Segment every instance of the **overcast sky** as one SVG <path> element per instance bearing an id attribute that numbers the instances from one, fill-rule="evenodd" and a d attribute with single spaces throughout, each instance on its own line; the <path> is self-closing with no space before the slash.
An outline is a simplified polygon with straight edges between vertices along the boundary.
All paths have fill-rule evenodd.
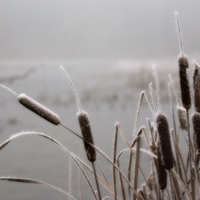
<path id="1" fill-rule="evenodd" d="M 158 59 L 178 55 L 179 50 L 174 17 L 174 12 L 178 10 L 180 18 L 185 52 L 188 54 L 198 54 L 200 49 L 200 0 L 187 1 L 183 0 L 90 0 L 0 0 L 0 60 L 37 60 L 82 59 Z"/>

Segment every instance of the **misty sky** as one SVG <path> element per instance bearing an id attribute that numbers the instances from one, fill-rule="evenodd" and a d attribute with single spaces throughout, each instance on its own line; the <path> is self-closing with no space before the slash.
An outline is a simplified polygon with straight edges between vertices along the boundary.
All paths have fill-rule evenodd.
<path id="1" fill-rule="evenodd" d="M 183 0 L 90 0 L 0 0 L 0 61 L 9 60 L 39 60 L 82 59 L 158 59 L 173 56 L 177 56 L 179 52 L 178 42 L 174 20 L 174 12 L 178 10 L 180 18 L 185 52 L 188 54 L 198 54 L 200 49 L 200 39 L 199 35 L 200 31 L 200 10 L 200 0 L 189 1 Z"/>

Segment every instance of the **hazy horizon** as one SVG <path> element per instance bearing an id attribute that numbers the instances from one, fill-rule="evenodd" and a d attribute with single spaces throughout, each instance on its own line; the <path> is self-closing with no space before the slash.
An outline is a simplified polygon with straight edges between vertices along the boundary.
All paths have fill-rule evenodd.
<path id="1" fill-rule="evenodd" d="M 198 34 L 200 31 L 198 24 L 200 2 L 196 0 L 191 2 L 179 0 L 177 1 L 164 1 L 154 0 L 150 1 L 108 0 L 95 1 L 89 0 L 82 1 L 64 0 L 53 1 L 49 0 L 38 1 L 14 0 L 0 0 L 0 25 L 1 29 L 0 34 L 0 61 L 13 60 L 35 60 L 39 61 L 58 60 L 113 60 L 117 59 L 122 60 L 148 60 L 161 59 L 174 56 L 175 58 L 179 53 L 179 49 L 175 23 L 174 11 L 178 11 L 180 19 L 185 51 L 187 54 L 198 55 L 199 51 L 200 41 Z"/>

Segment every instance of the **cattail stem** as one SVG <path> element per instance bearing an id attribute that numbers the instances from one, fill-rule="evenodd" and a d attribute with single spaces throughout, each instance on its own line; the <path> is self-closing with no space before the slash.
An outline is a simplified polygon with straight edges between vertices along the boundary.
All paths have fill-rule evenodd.
<path id="1" fill-rule="evenodd" d="M 117 148 L 118 134 L 118 123 L 116 123 L 115 128 L 114 143 L 113 159 L 113 163 L 116 164 L 116 158 Z M 117 191 L 116 176 L 116 170 L 114 166 L 113 167 L 113 180 L 114 194 L 114 199 L 117 200 Z"/>
<path id="2" fill-rule="evenodd" d="M 135 164 L 134 179 L 134 183 L 133 187 L 136 191 L 137 190 L 138 178 L 139 161 L 140 159 L 139 160 L 140 156 L 140 145 L 141 139 L 140 135 L 137 139 L 136 153 Z M 133 200 L 136 200 L 136 196 L 134 193 L 133 198 Z"/>
<path id="3" fill-rule="evenodd" d="M 75 88 L 73 83 L 70 77 L 67 72 L 63 66 L 60 66 L 60 68 L 63 72 L 64 74 L 67 78 L 70 85 L 71 89 L 72 90 L 75 97 L 76 101 L 79 111 L 80 112 L 82 112 L 82 107 L 80 101 L 80 99 L 76 90 L 76 88 Z"/>
<path id="4" fill-rule="evenodd" d="M 171 199 L 176 200 L 176 196 L 173 188 L 172 177 L 171 170 L 168 170 L 169 177 L 170 181 L 168 182 L 170 182 L 171 194 Z"/>
<path id="5" fill-rule="evenodd" d="M 123 181 L 122 175 L 119 173 L 120 182 L 120 186 L 122 194 L 123 200 L 126 200 L 126 194 Z M 118 158 L 117 160 L 117 165 L 120 170 L 120 163 Z M 129 187 L 130 189 L 130 186 Z"/>
<path id="6" fill-rule="evenodd" d="M 178 14 L 178 12 L 175 12 L 176 23 L 178 34 L 179 43 L 180 49 L 182 56 L 184 54 L 183 47 L 183 43 L 181 31 L 180 22 Z"/>
<path id="7" fill-rule="evenodd" d="M 99 184 L 97 175 L 96 170 L 96 168 L 94 162 L 92 162 L 93 172 L 94 172 L 95 180 L 97 188 L 99 199 L 99 200 L 103 199 L 101 197 L 101 194 Z"/>
<path id="8" fill-rule="evenodd" d="M 188 140 L 188 153 L 189 169 L 191 177 L 191 180 L 194 179 L 194 175 L 192 171 L 192 164 L 193 150 L 191 141 L 190 130 L 189 115 L 189 110 L 186 110 L 187 118 L 187 124 L 188 130 L 187 128 Z M 191 186 L 192 192 L 194 188 L 193 188 L 191 184 Z"/>
<path id="9" fill-rule="evenodd" d="M 11 89 L 4 85 L 0 84 L 0 88 L 1 87 L 5 89 L 11 93 L 15 96 L 17 97 L 19 95 Z"/>

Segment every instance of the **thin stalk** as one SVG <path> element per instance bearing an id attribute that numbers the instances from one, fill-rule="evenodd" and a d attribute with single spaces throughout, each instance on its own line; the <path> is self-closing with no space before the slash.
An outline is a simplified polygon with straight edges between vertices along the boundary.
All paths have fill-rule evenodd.
<path id="1" fill-rule="evenodd" d="M 117 148 L 118 134 L 118 124 L 116 124 L 116 126 L 114 138 L 114 142 L 113 155 L 113 163 L 116 164 L 116 158 Z M 114 166 L 113 167 L 113 180 L 114 194 L 114 199 L 117 200 L 117 193 L 116 178 L 116 170 Z"/>
<path id="2" fill-rule="evenodd" d="M 131 181 L 131 172 L 132 162 L 133 154 L 131 150 L 130 152 L 129 158 L 128 171 L 128 179 L 130 183 Z M 141 128 L 140 129 L 138 133 L 131 146 L 132 149 L 137 141 L 138 136 L 141 135 L 142 131 L 143 131 L 143 127 Z M 130 187 L 128 188 L 129 192 L 129 197 L 130 195 Z"/>
<path id="3" fill-rule="evenodd" d="M 137 190 L 138 180 L 138 171 L 139 165 L 140 151 L 140 147 L 141 137 L 138 137 L 137 140 L 136 154 L 135 163 L 134 179 L 134 184 L 133 188 L 136 190 Z M 134 193 L 133 198 L 133 200 L 136 200 L 136 197 Z"/>
<path id="4" fill-rule="evenodd" d="M 123 200 L 126 200 L 126 195 L 124 187 L 123 178 L 121 174 L 119 173 L 120 182 L 122 194 Z M 117 160 L 117 165 L 120 170 L 120 162 L 121 161 Z"/>
<path id="5" fill-rule="evenodd" d="M 97 165 L 98 163 L 99 170 L 100 170 L 105 181 L 109 186 L 109 184 L 108 179 L 107 179 L 103 169 L 98 160 L 96 160 Z"/>
<path id="6" fill-rule="evenodd" d="M 101 197 L 101 194 L 98 180 L 96 171 L 95 164 L 96 163 L 92 162 L 91 161 L 92 165 L 95 178 L 96 185 L 98 193 L 99 199 L 99 200 L 103 199 Z"/>
<path id="7" fill-rule="evenodd" d="M 194 177 L 194 173 L 192 171 L 192 160 L 193 152 L 191 140 L 190 133 L 190 129 L 189 114 L 189 109 L 186 110 L 187 118 L 187 123 L 188 131 L 187 129 L 188 137 L 188 141 L 189 149 L 188 147 L 189 151 L 188 152 L 189 170 L 191 178 L 191 181 L 193 181 Z M 191 186 L 191 191 L 192 195 L 195 189 L 192 183 Z"/>
<path id="8" fill-rule="evenodd" d="M 171 170 L 168 170 L 169 177 L 170 181 L 168 182 L 170 182 L 171 194 L 171 199 L 176 200 L 176 196 L 173 188 L 172 181 L 172 177 Z"/>
<path id="9" fill-rule="evenodd" d="M 176 179 L 172 173 L 170 173 L 172 178 L 175 190 L 176 194 L 178 199 L 181 199 L 180 189 L 178 183 L 177 179 Z"/>
<path id="10" fill-rule="evenodd" d="M 190 192 L 187 187 L 185 183 L 182 181 L 180 177 L 175 170 L 171 169 L 171 173 L 173 173 L 173 175 L 177 180 L 181 186 L 184 192 L 188 197 L 189 200 L 193 200 L 192 199 Z"/>

